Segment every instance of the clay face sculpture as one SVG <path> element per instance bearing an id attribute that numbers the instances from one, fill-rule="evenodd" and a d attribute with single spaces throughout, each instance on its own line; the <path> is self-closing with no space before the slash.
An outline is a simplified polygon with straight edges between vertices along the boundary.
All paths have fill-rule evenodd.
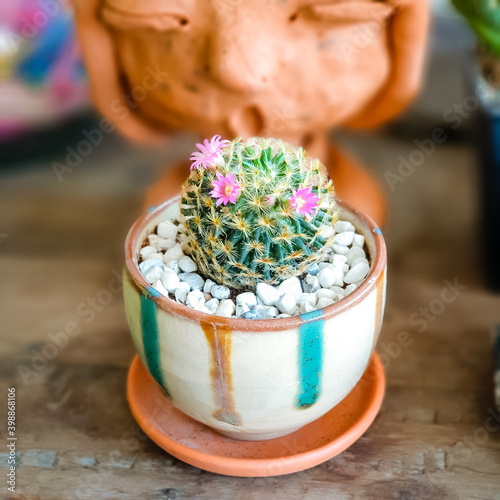
<path id="1" fill-rule="evenodd" d="M 272 2 L 260 0 L 75 0 L 79 32 L 96 102 L 101 112 L 112 120 L 128 136 L 144 141 L 159 140 L 174 129 L 194 131 L 205 137 L 219 134 L 226 137 L 259 135 L 279 137 L 293 144 L 302 144 L 314 155 L 325 159 L 325 148 L 321 151 L 316 147 L 331 126 L 347 123 L 356 126 L 374 126 L 397 114 L 412 97 L 418 86 L 423 58 L 427 20 L 427 6 L 425 0 L 333 0 Z"/>

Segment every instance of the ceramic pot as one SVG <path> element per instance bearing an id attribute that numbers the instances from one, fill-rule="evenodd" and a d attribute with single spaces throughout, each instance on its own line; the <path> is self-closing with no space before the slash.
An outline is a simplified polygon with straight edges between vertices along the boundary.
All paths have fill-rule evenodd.
<path id="1" fill-rule="evenodd" d="M 144 366 L 179 410 L 229 437 L 246 440 L 262 440 L 286 435 L 319 418 L 340 402 L 354 387 L 366 369 L 380 332 L 385 302 L 386 274 L 386 248 L 381 232 L 373 221 L 339 202 L 340 217 L 351 222 L 364 235 L 372 262 L 371 271 L 362 285 L 344 299 L 324 309 L 295 317 L 266 320 L 250 320 L 220 317 L 196 311 L 161 295 L 145 281 L 138 268 L 138 253 L 146 236 L 163 220 L 173 220 L 179 217 L 178 196 L 149 211 L 135 222 L 126 239 L 126 267 L 124 271 L 124 296 L 127 319 L 136 348 Z"/>

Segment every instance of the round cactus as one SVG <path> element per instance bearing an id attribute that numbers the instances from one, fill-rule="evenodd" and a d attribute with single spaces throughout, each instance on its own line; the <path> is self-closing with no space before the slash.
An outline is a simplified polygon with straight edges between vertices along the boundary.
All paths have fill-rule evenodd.
<path id="1" fill-rule="evenodd" d="M 324 175 L 324 168 L 318 160 L 307 157 L 302 148 L 295 148 L 280 140 L 255 137 L 244 141 L 239 138 L 232 141 L 221 141 L 218 135 L 197 145 L 201 152 L 193 153 L 190 175 L 183 186 L 180 205 L 181 221 L 186 228 L 184 239 L 188 252 L 206 276 L 219 283 L 239 289 L 262 282 L 274 284 L 290 277 L 304 273 L 311 264 L 320 261 L 333 233 L 331 229 L 338 217 L 332 182 Z"/>

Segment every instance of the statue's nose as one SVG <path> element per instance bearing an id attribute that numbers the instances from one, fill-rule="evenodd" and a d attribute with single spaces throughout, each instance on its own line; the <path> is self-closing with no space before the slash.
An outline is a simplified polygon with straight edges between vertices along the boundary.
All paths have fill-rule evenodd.
<path id="1" fill-rule="evenodd" d="M 272 33 L 266 34 L 258 28 L 259 24 L 255 19 L 233 17 L 218 21 L 209 42 L 209 53 L 208 70 L 213 78 L 225 87 L 235 90 L 257 90 L 262 87 L 271 84 L 279 66 L 278 61 L 280 56 L 278 47 L 279 35 Z"/>

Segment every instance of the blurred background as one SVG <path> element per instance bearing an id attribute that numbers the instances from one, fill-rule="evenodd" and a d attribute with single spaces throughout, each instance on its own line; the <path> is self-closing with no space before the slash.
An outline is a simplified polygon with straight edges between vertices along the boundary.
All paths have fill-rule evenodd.
<path id="1" fill-rule="evenodd" d="M 49 333 L 58 331 L 75 316 L 78 305 L 107 285 L 113 271 L 120 272 L 123 264 L 123 242 L 129 228 L 141 210 L 146 190 L 168 166 L 188 157 L 197 138 L 188 134 L 176 135 L 162 149 L 140 148 L 113 131 L 96 135 L 100 118 L 93 109 L 73 25 L 71 9 L 62 3 L 18 0 L 0 5 L 0 280 L 0 314 L 2 385 L 17 384 L 26 389 L 20 403 L 20 420 L 26 431 L 23 447 L 65 447 L 62 441 L 51 442 L 54 427 L 63 433 L 93 421 L 90 440 L 97 450 L 104 451 L 107 441 L 132 424 L 124 395 L 126 371 L 134 351 L 126 324 L 120 295 L 96 313 L 96 319 L 66 346 L 40 375 L 35 374 L 23 385 L 18 371 L 19 363 L 28 363 L 45 344 Z M 389 252 L 388 300 L 379 348 L 382 353 L 404 329 L 415 335 L 413 343 L 387 365 L 388 385 L 381 420 L 445 425 L 454 430 L 432 435 L 402 433 L 401 442 L 425 439 L 434 446 L 449 446 L 484 423 L 485 409 L 493 405 L 491 347 L 491 331 L 500 318 L 499 297 L 493 292 L 500 287 L 498 256 L 500 229 L 500 93 L 479 77 L 476 36 L 447 0 L 433 0 L 427 64 L 422 92 L 405 114 L 383 129 L 364 133 L 341 130 L 332 132 L 335 141 L 365 163 L 386 192 L 388 219 L 384 230 Z M 425 334 L 416 331 L 410 319 L 442 292 L 446 280 L 466 287 L 455 302 L 428 320 Z M 498 438 L 491 438 L 485 446 L 482 467 L 491 473 L 484 498 L 498 498 L 493 475 L 498 472 Z M 460 475 L 438 477 L 437 482 L 457 491 L 478 476 L 468 468 Z M 399 170 L 402 158 L 413 162 L 413 169 L 402 176 Z M 36 482 L 25 486 L 28 494 L 37 494 Z M 36 468 L 37 477 L 49 479 L 48 472 Z M 440 495 L 405 498 L 459 498 Z M 179 471 L 179 481 L 189 476 L 189 471 Z M 353 462 L 361 466 L 363 457 L 354 455 Z M 120 408 L 111 418 L 107 407 Z M 437 129 L 442 129 L 439 141 L 433 139 Z M 141 444 L 149 453 L 154 445 Z"/>

